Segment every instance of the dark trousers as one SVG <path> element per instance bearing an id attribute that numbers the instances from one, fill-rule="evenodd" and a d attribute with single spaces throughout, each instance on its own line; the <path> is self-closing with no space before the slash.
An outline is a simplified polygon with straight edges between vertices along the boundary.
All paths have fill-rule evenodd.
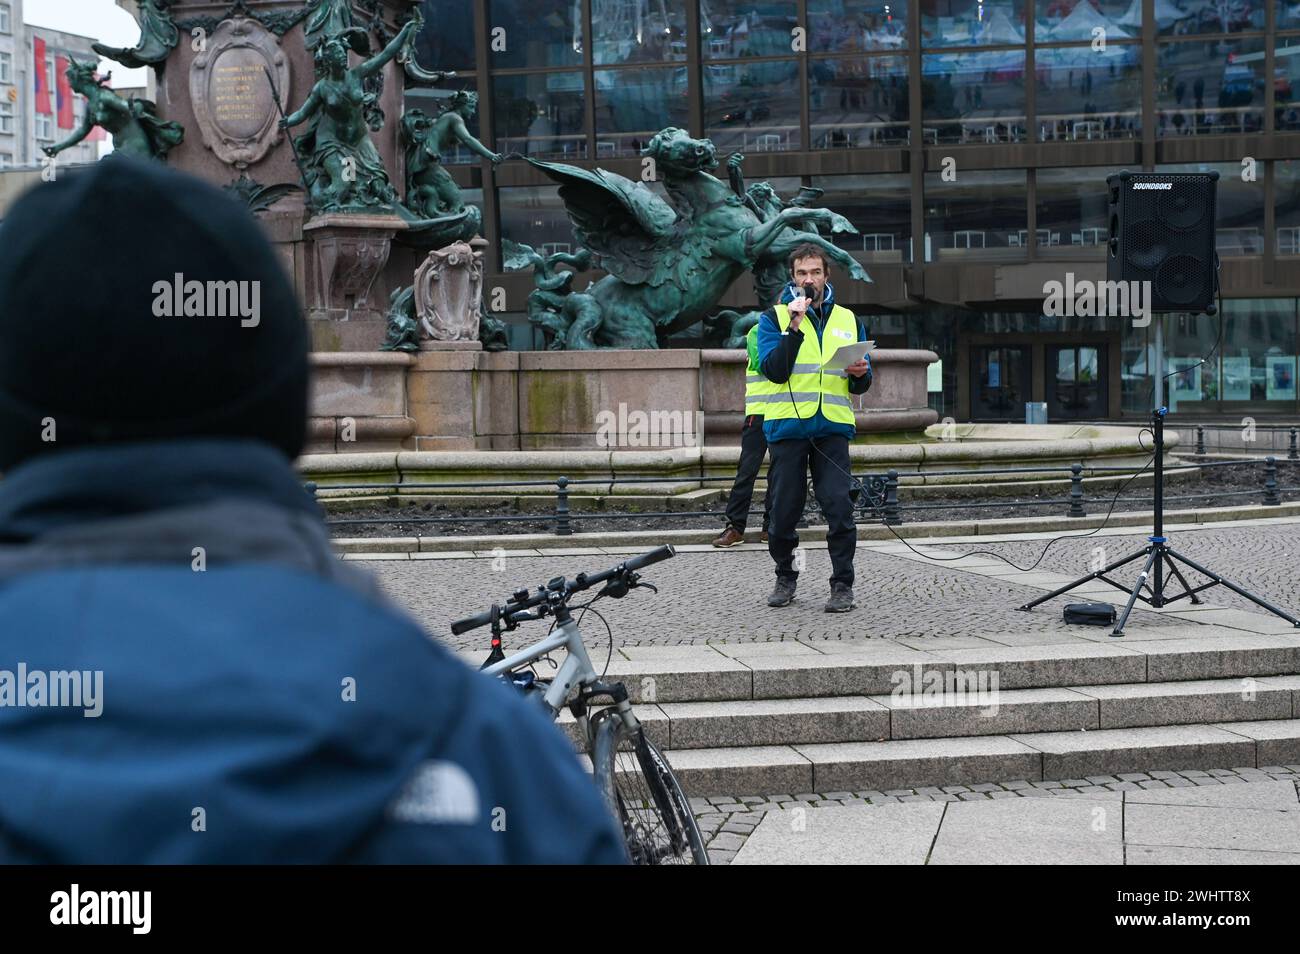
<path id="1" fill-rule="evenodd" d="M 751 506 L 754 484 L 769 446 L 763 432 L 763 415 L 748 415 L 745 419 L 741 437 L 741 451 L 736 478 L 729 496 L 726 512 L 727 523 L 743 535 Z M 765 495 L 762 528 L 766 532 L 769 528 L 772 496 L 770 484 Z"/>
<path id="2" fill-rule="evenodd" d="M 851 498 L 849 443 L 845 436 L 827 436 L 814 439 L 788 439 L 769 444 L 771 459 L 768 476 L 771 513 L 769 532 L 769 551 L 775 562 L 777 576 L 795 578 L 799 575 L 793 564 L 793 553 L 799 542 L 796 528 L 805 504 L 808 472 L 811 468 L 814 493 L 828 525 L 827 543 L 832 565 L 831 583 L 844 583 L 852 587 L 854 580 L 853 558 L 856 546 L 856 535 Z"/>

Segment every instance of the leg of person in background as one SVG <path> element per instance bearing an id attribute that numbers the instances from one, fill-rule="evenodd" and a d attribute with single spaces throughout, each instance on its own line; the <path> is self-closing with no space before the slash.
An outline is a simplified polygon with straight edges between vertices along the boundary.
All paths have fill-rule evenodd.
<path id="1" fill-rule="evenodd" d="M 745 420 L 741 436 L 741 449 L 736 478 L 730 493 L 726 510 L 727 526 L 723 533 L 713 541 L 713 547 L 726 548 L 742 543 L 752 502 L 753 488 L 767 450 L 767 443 L 763 433 L 763 417 L 759 415 L 748 415 Z M 766 533 L 767 522 L 765 517 L 763 529 Z"/>
<path id="2" fill-rule="evenodd" d="M 817 449 L 809 456 L 815 496 L 828 524 L 827 543 L 832 564 L 831 595 L 825 607 L 827 612 L 845 612 L 853 608 L 854 559 L 856 535 L 851 498 L 849 443 L 844 436 L 830 436 L 816 439 Z"/>
<path id="3" fill-rule="evenodd" d="M 769 466 L 769 474 L 764 494 L 764 509 L 762 521 L 762 526 L 760 542 L 765 543 L 769 543 L 769 534 L 771 519 L 771 508 L 773 496 L 771 492 L 770 473 L 770 464 Z M 767 449 L 765 441 L 765 454 Z"/>
<path id="4" fill-rule="evenodd" d="M 774 560 L 777 579 L 776 586 L 768 601 L 769 606 L 785 606 L 793 599 L 798 575 L 794 562 L 794 551 L 798 544 L 797 525 L 805 504 L 807 484 L 807 468 L 811 442 L 803 439 L 789 439 L 768 444 L 771 458 L 768 474 L 768 490 L 771 501 L 769 536 L 769 552 Z"/>

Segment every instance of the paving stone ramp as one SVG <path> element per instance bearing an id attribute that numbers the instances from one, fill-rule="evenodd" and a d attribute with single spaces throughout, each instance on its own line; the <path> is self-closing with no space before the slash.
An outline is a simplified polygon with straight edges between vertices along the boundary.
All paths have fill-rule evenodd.
<path id="1" fill-rule="evenodd" d="M 625 682 L 648 733 L 667 754 L 688 795 L 886 790 L 978 783 L 1001 778 L 1040 780 L 1235 766 L 1269 766 L 1300 762 L 1300 634 L 1266 635 L 1201 625 L 1182 637 L 1142 640 L 1117 639 L 989 649 L 916 649 L 893 642 L 724 644 L 706 646 L 625 648 L 611 660 L 608 674 Z M 576 726 L 567 715 L 560 724 L 576 742 Z M 481 654 L 462 654 L 475 663 Z"/>

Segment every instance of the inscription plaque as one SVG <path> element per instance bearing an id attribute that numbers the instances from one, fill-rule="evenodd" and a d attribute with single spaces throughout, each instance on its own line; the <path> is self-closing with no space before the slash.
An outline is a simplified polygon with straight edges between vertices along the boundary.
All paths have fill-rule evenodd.
<path id="1" fill-rule="evenodd" d="M 222 21 L 208 39 L 206 49 L 195 56 L 190 69 L 190 92 L 203 143 L 221 160 L 241 170 L 258 161 L 284 137 L 278 126 L 278 116 L 268 79 L 268 70 L 282 101 L 289 100 L 289 63 L 276 37 L 255 20 L 243 16 Z"/>

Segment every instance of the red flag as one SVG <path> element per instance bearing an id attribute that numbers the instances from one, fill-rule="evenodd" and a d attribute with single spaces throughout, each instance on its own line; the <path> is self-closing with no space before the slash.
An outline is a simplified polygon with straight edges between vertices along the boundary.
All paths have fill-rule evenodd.
<path id="1" fill-rule="evenodd" d="M 66 73 L 69 65 L 68 58 L 61 56 L 57 56 L 55 61 L 57 102 L 58 112 L 57 124 L 60 129 L 73 129 L 75 124 L 73 92 L 71 88 Z"/>
<path id="2" fill-rule="evenodd" d="M 34 37 L 33 43 L 34 49 L 35 101 L 35 109 L 37 113 L 49 115 L 53 112 L 48 81 L 46 59 L 46 44 L 43 38 Z"/>

